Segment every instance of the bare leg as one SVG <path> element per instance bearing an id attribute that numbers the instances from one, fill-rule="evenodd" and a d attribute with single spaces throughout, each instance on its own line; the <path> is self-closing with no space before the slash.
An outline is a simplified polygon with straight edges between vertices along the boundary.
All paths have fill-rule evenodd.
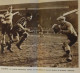
<path id="1" fill-rule="evenodd" d="M 15 42 L 19 42 L 19 34 L 17 32 L 17 37 L 16 35 L 13 41 Z"/>
<path id="2" fill-rule="evenodd" d="M 69 62 L 73 61 L 72 60 L 72 56 L 70 47 L 67 43 L 63 43 L 63 47 L 62 45 L 63 50 L 67 53 L 63 56 L 67 57 L 67 59 L 65 59 Z"/>

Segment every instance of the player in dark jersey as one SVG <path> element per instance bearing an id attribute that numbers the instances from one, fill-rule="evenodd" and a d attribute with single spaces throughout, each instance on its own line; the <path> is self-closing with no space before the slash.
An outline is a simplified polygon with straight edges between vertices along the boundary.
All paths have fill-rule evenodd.
<path id="1" fill-rule="evenodd" d="M 77 39 L 77 34 L 74 28 L 71 23 L 65 20 L 65 17 L 61 16 L 57 18 L 60 28 L 60 33 L 65 34 L 67 37 L 69 41 L 68 43 L 64 43 L 63 45 L 63 49 L 64 49 L 68 57 L 67 60 L 68 62 L 72 61 L 72 56 L 70 47 L 74 44 L 76 43 Z"/>
<path id="2" fill-rule="evenodd" d="M 12 31 L 13 35 L 15 38 L 13 41 L 15 42 L 17 41 L 19 42 L 15 45 L 19 48 L 18 49 L 22 50 L 21 49 L 21 45 L 26 38 L 27 38 L 28 34 L 27 32 L 31 32 L 29 31 L 31 30 L 26 27 L 27 23 L 27 21 L 33 20 L 32 19 L 32 14 L 31 13 L 27 13 L 26 16 L 27 17 L 21 17 L 16 23 L 13 27 Z M 8 47 L 11 48 L 11 46 Z"/>

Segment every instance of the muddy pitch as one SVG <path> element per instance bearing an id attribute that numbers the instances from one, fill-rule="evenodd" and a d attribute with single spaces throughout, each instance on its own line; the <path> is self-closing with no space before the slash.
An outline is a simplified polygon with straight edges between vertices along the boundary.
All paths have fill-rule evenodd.
<path id="1" fill-rule="evenodd" d="M 22 48 L 22 50 L 19 50 L 14 43 L 13 45 L 12 43 L 12 47 L 13 53 L 11 53 L 5 48 L 4 54 L 1 54 L 0 52 L 0 66 L 13 66 L 20 67 L 18 66 L 23 67 L 51 67 L 55 68 L 53 67 L 64 68 L 77 68 L 78 66 L 78 42 L 75 43 L 71 48 L 72 53 L 73 57 L 73 58 L 72 62 L 68 62 L 66 61 L 66 57 L 63 57 L 63 56 L 65 53 L 62 48 L 62 44 L 65 40 L 67 43 L 67 38 L 65 36 L 56 34 L 56 35 L 45 34 L 45 35 L 40 37 L 39 35 L 30 35 L 24 42 L 21 46 Z M 0 50 L 1 52 L 1 47 Z"/>

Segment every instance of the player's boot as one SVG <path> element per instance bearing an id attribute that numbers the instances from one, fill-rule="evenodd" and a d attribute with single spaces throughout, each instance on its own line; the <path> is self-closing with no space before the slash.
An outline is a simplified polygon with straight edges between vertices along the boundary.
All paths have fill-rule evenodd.
<path id="1" fill-rule="evenodd" d="M 16 45 L 20 51 L 21 50 L 22 50 L 19 43 L 17 43 Z"/>
<path id="2" fill-rule="evenodd" d="M 73 61 L 72 60 L 72 55 L 70 54 L 66 60 L 69 62 Z"/>

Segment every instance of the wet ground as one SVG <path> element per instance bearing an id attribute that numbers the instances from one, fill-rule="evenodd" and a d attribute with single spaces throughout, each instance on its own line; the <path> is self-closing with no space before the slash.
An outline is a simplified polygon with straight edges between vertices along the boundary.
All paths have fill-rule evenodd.
<path id="1" fill-rule="evenodd" d="M 5 48 L 4 54 L 1 54 L 0 52 L 0 66 L 15 66 L 20 67 L 18 66 L 27 67 L 53 67 L 64 68 L 62 67 L 67 68 L 74 68 L 78 67 L 78 43 L 76 42 L 71 48 L 72 53 L 73 57 L 73 58 L 72 62 L 68 62 L 66 61 L 66 57 L 63 57 L 63 56 L 65 53 L 62 48 L 62 44 L 64 41 L 67 42 L 67 38 L 65 36 L 56 34 L 56 35 L 45 34 L 45 35 L 40 37 L 39 35 L 31 35 L 26 39 L 28 40 L 25 40 L 21 46 L 22 48 L 22 50 L 19 50 L 14 43 L 13 45 L 12 43 L 12 47 L 13 53 L 11 53 Z M 1 52 L 1 47 L 0 50 Z"/>

